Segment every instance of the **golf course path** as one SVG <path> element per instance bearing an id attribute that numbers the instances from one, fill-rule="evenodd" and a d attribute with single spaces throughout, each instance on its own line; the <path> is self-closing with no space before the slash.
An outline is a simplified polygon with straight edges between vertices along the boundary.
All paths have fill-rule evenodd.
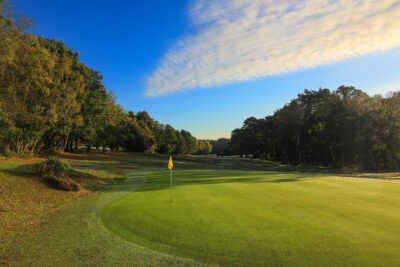
<path id="1" fill-rule="evenodd" d="M 103 224 L 99 216 L 103 207 L 108 203 L 136 190 L 145 182 L 147 173 L 143 172 L 128 171 L 124 183 L 107 186 L 105 191 L 89 199 L 67 206 L 39 225 L 37 231 L 33 233 L 21 244 L 22 262 L 18 262 L 18 265 L 29 266 L 33 265 L 40 266 L 140 266 L 147 265 L 197 266 L 200 265 L 190 260 L 164 254 L 139 246 L 131 242 L 126 241 L 110 233 Z"/>

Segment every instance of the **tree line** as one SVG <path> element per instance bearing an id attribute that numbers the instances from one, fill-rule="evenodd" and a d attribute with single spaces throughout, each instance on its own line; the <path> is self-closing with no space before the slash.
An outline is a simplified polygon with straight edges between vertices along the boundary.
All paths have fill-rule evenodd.
<path id="1" fill-rule="evenodd" d="M 390 93 L 384 97 L 380 95 L 370 96 L 363 91 L 350 86 L 342 86 L 333 92 L 328 89 L 306 90 L 290 102 L 274 112 L 272 116 L 259 119 L 252 117 L 245 120 L 242 127 L 232 131 L 230 144 L 233 150 L 242 156 L 262 157 L 268 159 L 285 163 L 302 164 L 314 164 L 339 167 L 344 166 L 353 166 L 368 170 L 391 169 L 400 169 L 400 91 Z"/>
<path id="2" fill-rule="evenodd" d="M 40 151 L 50 151 L 60 149 L 67 151 L 73 151 L 84 145 L 88 151 L 94 146 L 98 148 L 117 150 L 184 154 L 203 153 L 211 153 L 212 147 L 208 141 L 198 140 L 188 131 L 175 129 L 169 124 L 164 125 L 150 117 L 146 111 L 137 112 L 127 111 L 117 104 L 112 91 L 107 91 L 102 82 L 103 77 L 100 72 L 92 69 L 79 60 L 79 55 L 61 41 L 37 36 L 26 31 L 30 21 L 15 13 L 7 6 L 4 0 L 0 0 L 0 146 L 6 154 L 27 155 Z"/>

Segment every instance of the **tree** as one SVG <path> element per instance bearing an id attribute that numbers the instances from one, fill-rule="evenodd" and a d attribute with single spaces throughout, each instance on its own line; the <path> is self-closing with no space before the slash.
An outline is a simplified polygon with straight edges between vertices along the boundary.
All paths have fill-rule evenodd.
<path id="1" fill-rule="evenodd" d="M 45 151 L 61 149 L 65 151 L 79 150 L 79 144 L 85 144 L 88 153 L 93 145 L 97 147 L 102 146 L 104 152 L 109 148 L 117 151 L 122 148 L 129 151 L 172 153 L 195 153 L 197 149 L 197 141 L 188 131 L 180 132 L 176 131 L 170 124 L 164 125 L 155 120 L 145 111 L 140 111 L 136 114 L 121 107 L 111 91 L 107 91 L 102 82 L 103 77 L 100 72 L 89 68 L 80 61 L 78 53 L 74 51 L 61 41 L 33 35 L 25 32 L 31 22 L 22 16 L 16 16 L 4 0 L 0 0 L 0 140 L 2 144 L 17 155 L 31 154 L 35 151 Z"/>
<path id="2" fill-rule="evenodd" d="M 198 140 L 198 149 L 197 153 L 200 154 L 208 154 L 212 152 L 212 146 L 210 142 L 211 141 L 205 140 Z"/>
<path id="3" fill-rule="evenodd" d="M 180 131 L 176 130 L 175 133 L 175 134 L 177 138 L 176 148 L 175 149 L 174 154 L 184 154 L 184 153 L 186 149 L 186 141 L 184 137 L 182 135 Z"/>
<path id="4" fill-rule="evenodd" d="M 183 153 L 186 154 L 193 154 L 197 152 L 198 150 L 198 143 L 195 137 L 192 136 L 190 132 L 183 130 L 181 130 L 181 134 L 185 141 L 185 146 L 183 150 Z"/>
<path id="5" fill-rule="evenodd" d="M 365 169 L 385 169 L 400 168 L 399 154 L 400 150 L 400 101 L 399 92 L 388 94 L 385 98 L 379 95 L 371 97 L 362 91 L 353 87 L 340 86 L 337 90 L 321 89 L 314 91 L 306 90 L 271 116 L 260 119 L 252 117 L 246 119 L 242 127 L 232 131 L 231 144 L 231 149 L 242 155 L 264 156 L 269 159 L 293 163 L 330 165 L 335 166 L 359 166 Z"/>
<path id="6" fill-rule="evenodd" d="M 217 154 L 228 154 L 230 153 L 229 148 L 230 139 L 224 138 L 219 138 L 221 139 L 214 140 L 210 140 L 210 144 L 212 145 L 212 152 L 210 153 Z"/>

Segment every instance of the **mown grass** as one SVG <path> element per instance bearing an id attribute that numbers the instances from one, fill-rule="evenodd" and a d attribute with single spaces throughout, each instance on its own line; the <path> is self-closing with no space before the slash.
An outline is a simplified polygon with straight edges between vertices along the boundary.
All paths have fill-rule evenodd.
<path id="1" fill-rule="evenodd" d="M 170 204 L 169 193 L 169 171 L 152 172 L 144 185 L 135 192 L 113 201 L 103 209 L 102 218 L 107 227 L 114 233 L 127 240 L 158 251 L 194 259 L 199 262 L 227 266 L 262 266 L 269 265 L 292 266 L 357 266 L 400 265 L 400 190 L 400 184 L 363 180 L 348 180 L 341 178 L 305 173 L 198 170 L 174 171 L 174 201 Z"/>
<path id="2" fill-rule="evenodd" d="M 87 189 L 78 193 L 60 191 L 47 186 L 29 172 L 23 164 L 31 162 L 17 160 L 0 161 L 0 206 L 1 226 L 0 265 L 23 266 L 160 266 L 229 265 L 342 265 L 399 265 L 399 257 L 395 252 L 399 250 L 399 184 L 377 181 L 348 179 L 352 177 L 398 180 L 398 174 L 365 174 L 299 166 L 292 167 L 259 160 L 231 158 L 219 159 L 204 157 L 174 157 L 174 203 L 169 204 L 169 173 L 165 171 L 169 156 L 119 153 L 105 154 L 60 154 L 59 158 L 70 162 L 73 172 Z M 109 185 L 93 184 L 93 180 L 107 182 Z"/>

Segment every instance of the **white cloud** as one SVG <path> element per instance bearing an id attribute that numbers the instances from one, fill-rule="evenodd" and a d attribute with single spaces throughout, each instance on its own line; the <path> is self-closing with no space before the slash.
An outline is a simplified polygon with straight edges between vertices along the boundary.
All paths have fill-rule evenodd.
<path id="1" fill-rule="evenodd" d="M 196 34 L 182 37 L 164 56 L 155 70 L 147 79 L 147 96 L 158 96 L 182 90 L 213 86 L 255 79 L 341 61 L 357 56 L 400 46 L 400 0 L 247 0 L 206 0 L 194 2 L 189 13 L 191 19 L 197 30 Z"/>

